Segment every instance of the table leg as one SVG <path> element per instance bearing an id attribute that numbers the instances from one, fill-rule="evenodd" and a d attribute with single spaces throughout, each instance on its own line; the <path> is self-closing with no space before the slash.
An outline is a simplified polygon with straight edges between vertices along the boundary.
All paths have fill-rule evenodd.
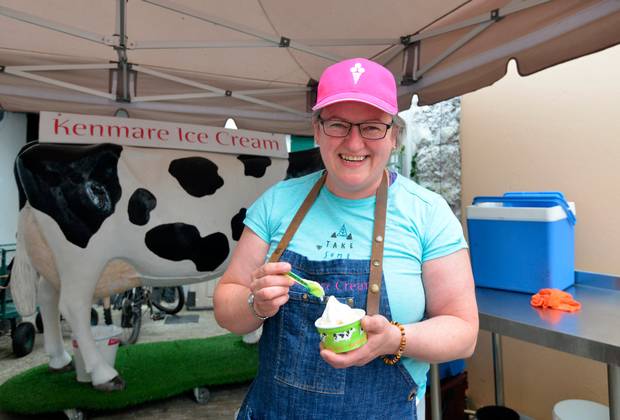
<path id="1" fill-rule="evenodd" d="M 441 397 L 441 385 L 440 381 L 439 368 L 437 364 L 430 364 L 430 381 L 431 417 L 432 420 L 442 420 L 442 413 L 441 406 L 442 408 Z"/>
<path id="2" fill-rule="evenodd" d="M 610 420 L 620 420 L 620 366 L 607 364 L 608 378 L 609 406 L 610 410 Z"/>
<path id="3" fill-rule="evenodd" d="M 495 404 L 499 406 L 504 406 L 503 373 L 502 350 L 501 345 L 501 336 L 497 333 L 492 332 L 491 335 L 492 340 L 493 360 L 494 377 L 495 397 Z"/>

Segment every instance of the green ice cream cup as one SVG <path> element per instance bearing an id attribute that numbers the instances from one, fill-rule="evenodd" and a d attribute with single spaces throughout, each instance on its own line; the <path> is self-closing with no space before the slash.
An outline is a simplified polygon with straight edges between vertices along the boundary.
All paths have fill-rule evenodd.
<path id="1" fill-rule="evenodd" d="M 350 323 L 333 326 L 324 325 L 319 317 L 315 322 L 315 326 L 318 330 L 323 347 L 331 350 L 337 353 L 341 353 L 350 351 L 360 347 L 367 342 L 367 337 L 366 333 L 361 327 L 361 320 L 366 313 L 363 309 L 353 309 L 360 316 L 357 320 Z"/>

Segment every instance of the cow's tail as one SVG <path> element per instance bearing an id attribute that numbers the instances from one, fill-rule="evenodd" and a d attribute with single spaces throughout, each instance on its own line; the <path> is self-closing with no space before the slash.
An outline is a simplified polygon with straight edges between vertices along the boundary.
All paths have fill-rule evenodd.
<path id="1" fill-rule="evenodd" d="M 25 207 L 20 212 L 18 224 L 16 250 L 13 262 L 10 279 L 10 287 L 12 296 L 18 312 L 25 317 L 33 314 L 36 310 L 36 287 L 39 275 L 32 264 L 26 248 L 26 243 L 24 234 L 25 230 L 25 213 L 29 211 L 29 207 Z"/>

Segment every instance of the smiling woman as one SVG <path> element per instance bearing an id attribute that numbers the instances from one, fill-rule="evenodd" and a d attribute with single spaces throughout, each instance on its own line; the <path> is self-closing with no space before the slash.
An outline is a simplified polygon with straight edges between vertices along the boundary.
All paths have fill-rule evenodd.
<path id="1" fill-rule="evenodd" d="M 381 177 L 390 155 L 396 144 L 396 134 L 392 127 L 392 116 L 386 112 L 365 103 L 355 102 L 340 102 L 323 109 L 320 116 L 314 123 L 315 139 L 320 148 L 321 154 L 329 175 L 326 180 L 326 185 L 331 192 L 344 198 L 357 199 L 373 196 L 378 187 Z M 362 130 L 368 134 L 368 126 L 374 127 L 379 133 L 373 133 L 376 138 L 371 140 L 363 136 Z M 341 134 L 334 137 L 334 133 Z"/>
<path id="2" fill-rule="evenodd" d="M 380 418 L 407 419 L 424 418 L 423 400 L 429 363 L 468 357 L 474 349 L 478 326 L 472 275 L 461 226 L 444 199 L 400 175 L 385 169 L 392 152 L 397 146 L 404 124 L 397 114 L 396 83 L 390 71 L 378 64 L 362 58 L 338 62 L 325 70 L 319 82 L 313 122 L 314 135 L 326 170 L 278 183 L 262 195 L 246 212 L 245 227 L 229 266 L 216 289 L 214 299 L 215 316 L 220 325 L 236 333 L 247 333 L 263 325 L 263 334 L 259 346 L 259 372 L 236 418 Z M 325 308 L 325 302 L 289 279 L 288 273 L 320 283 L 330 299 L 367 313 L 360 323 L 368 342 L 353 350 L 337 353 L 322 345 L 315 323 Z M 365 395 L 351 404 L 351 395 Z"/>

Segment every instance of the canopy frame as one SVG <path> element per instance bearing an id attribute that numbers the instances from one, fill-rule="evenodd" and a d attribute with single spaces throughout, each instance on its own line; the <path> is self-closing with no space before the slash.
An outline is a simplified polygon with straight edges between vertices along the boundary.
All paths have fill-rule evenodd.
<path id="1" fill-rule="evenodd" d="M 138 110 L 144 116 L 156 113 L 185 114 L 173 118 L 194 120 L 208 114 L 217 119 L 222 116 L 237 118 L 248 117 L 246 124 L 265 127 L 264 121 L 274 118 L 274 123 L 297 130 L 291 132 L 308 132 L 312 106 L 315 102 L 318 74 L 317 70 L 323 67 L 322 59 L 330 63 L 341 58 L 328 48 L 356 47 L 368 52 L 364 56 L 386 65 L 394 74 L 399 83 L 398 92 L 400 105 L 405 107 L 409 95 L 419 93 L 421 103 L 427 104 L 489 85 L 499 78 L 498 59 L 507 60 L 537 46 L 614 14 L 620 13 L 620 0 L 596 0 L 582 8 L 574 7 L 575 13 L 532 32 L 477 53 L 466 55 L 464 48 L 471 42 L 484 42 L 488 29 L 513 14 L 540 6 L 553 11 L 556 0 L 508 0 L 495 2 L 496 6 L 477 5 L 475 0 L 465 0 L 451 3 L 452 10 L 438 8 L 438 13 L 414 25 L 407 20 L 401 23 L 398 32 L 408 32 L 399 37 L 333 39 L 308 39 L 308 30 L 303 34 L 306 39 L 281 36 L 275 27 L 273 33 L 235 22 L 167 0 L 142 0 L 143 10 L 158 9 L 198 21 L 192 25 L 200 31 L 202 21 L 240 35 L 246 39 L 219 39 L 222 35 L 216 35 L 209 40 L 130 40 L 127 33 L 127 0 L 115 0 L 114 32 L 110 34 L 97 33 L 36 16 L 33 8 L 27 13 L 0 6 L 1 16 L 114 49 L 117 59 L 108 63 L 86 64 L 87 57 L 79 64 L 67 64 L 77 60 L 53 56 L 48 63 L 38 66 L 23 66 L 21 57 L 13 58 L 15 65 L 0 66 L 0 72 L 48 86 L 38 86 L 28 82 L 0 84 L 0 94 L 7 95 L 18 110 L 32 110 L 32 101 L 43 102 L 38 109 L 54 110 L 53 101 L 66 102 L 56 107 L 60 110 L 71 109 L 74 113 L 80 104 L 93 105 L 90 112 L 112 112 L 119 107 Z M 177 68 L 165 62 L 157 61 L 139 64 L 140 60 L 130 61 L 132 51 L 173 49 L 260 48 L 287 48 L 298 67 L 294 77 L 277 79 L 255 79 L 242 72 L 237 76 L 221 71 L 202 70 L 193 77 L 188 66 Z M 72 75 L 63 74 L 56 80 L 54 72 L 68 72 L 78 70 L 107 70 L 101 78 L 95 75 L 90 86 L 72 83 Z M 556 60 L 548 65 L 596 51 L 597 45 L 579 50 L 570 44 L 567 55 L 558 54 Z M 493 75 L 483 79 L 470 76 L 487 65 L 494 65 Z M 609 35 L 609 23 L 606 37 L 599 48 L 606 48 L 619 42 Z M 536 67 L 531 67 L 527 74 L 545 68 L 544 60 Z M 237 101 L 222 102 L 221 98 L 233 98 Z M 106 58 L 105 48 L 97 54 Z M 149 86 L 138 93 L 137 86 Z M 465 83 L 456 80 L 463 74 Z M 38 57 L 33 62 L 46 63 Z M 571 48 L 575 48 L 575 56 L 570 55 Z M 160 89 L 158 79 L 165 80 Z M 206 99 L 202 104 L 191 101 Z M 214 100 L 214 106 L 209 105 L 209 98 Z M 50 66 L 54 59 L 59 64 Z M 516 23 L 522 17 L 515 16 Z"/>
<path id="2" fill-rule="evenodd" d="M 3 68 L 6 73 L 91 95 L 123 102 L 156 102 L 229 96 L 254 104 L 308 118 L 311 113 L 305 113 L 254 97 L 257 95 L 273 95 L 298 92 L 310 92 L 313 88 L 311 82 L 307 88 L 285 88 L 233 91 L 219 88 L 203 83 L 172 75 L 140 65 L 132 64 L 127 60 L 127 49 L 213 48 L 230 48 L 265 47 L 290 48 L 333 61 L 338 61 L 341 57 L 318 50 L 314 47 L 333 46 L 390 45 L 381 56 L 381 61 L 385 64 L 389 63 L 405 49 L 414 50 L 405 54 L 400 83 L 411 87 L 399 90 L 399 95 L 407 94 L 418 87 L 423 75 L 494 23 L 506 15 L 550 1 L 546 0 L 513 1 L 502 9 L 442 28 L 415 35 L 405 35 L 398 39 L 342 39 L 294 41 L 289 38 L 270 35 L 246 26 L 164 0 L 142 0 L 146 3 L 187 16 L 217 25 L 257 38 L 252 41 L 222 41 L 214 42 L 192 41 L 129 41 L 126 29 L 127 21 L 126 0 L 117 0 L 115 35 L 98 34 L 0 6 L 0 14 L 24 22 L 114 48 L 119 58 L 116 64 L 88 65 L 83 64 L 50 66 L 7 66 Z M 30 73 L 38 71 L 69 71 L 78 69 L 116 69 L 111 79 L 109 93 Z M 422 68 L 418 68 L 417 57 L 421 40 L 464 28 L 472 25 L 478 25 L 433 61 Z M 133 72 L 141 73 L 197 88 L 199 92 L 138 96 L 134 93 L 136 76 Z"/>
<path id="3" fill-rule="evenodd" d="M 476 56 L 470 58 L 464 62 L 436 73 L 425 79 L 421 76 L 447 58 L 449 54 L 441 54 L 441 60 L 435 60 L 431 65 L 419 70 L 413 75 L 414 83 L 399 90 L 399 94 L 413 93 L 431 85 L 458 75 L 467 70 L 473 69 L 484 63 L 490 62 L 506 56 L 515 54 L 526 47 L 544 40 L 549 40 L 562 35 L 612 13 L 620 11 L 620 0 L 609 0 L 590 7 L 553 25 L 534 32 Z M 510 14 L 523 10 L 526 7 L 520 7 L 514 1 L 499 10 L 496 16 L 492 15 L 488 18 L 484 18 L 485 15 L 470 20 L 481 25 L 449 48 L 451 54 L 467 43 L 462 41 L 466 38 L 473 39 L 470 35 L 477 31 L 476 36 L 493 23 Z M 551 0 L 529 0 L 527 7 L 533 7 Z"/>

